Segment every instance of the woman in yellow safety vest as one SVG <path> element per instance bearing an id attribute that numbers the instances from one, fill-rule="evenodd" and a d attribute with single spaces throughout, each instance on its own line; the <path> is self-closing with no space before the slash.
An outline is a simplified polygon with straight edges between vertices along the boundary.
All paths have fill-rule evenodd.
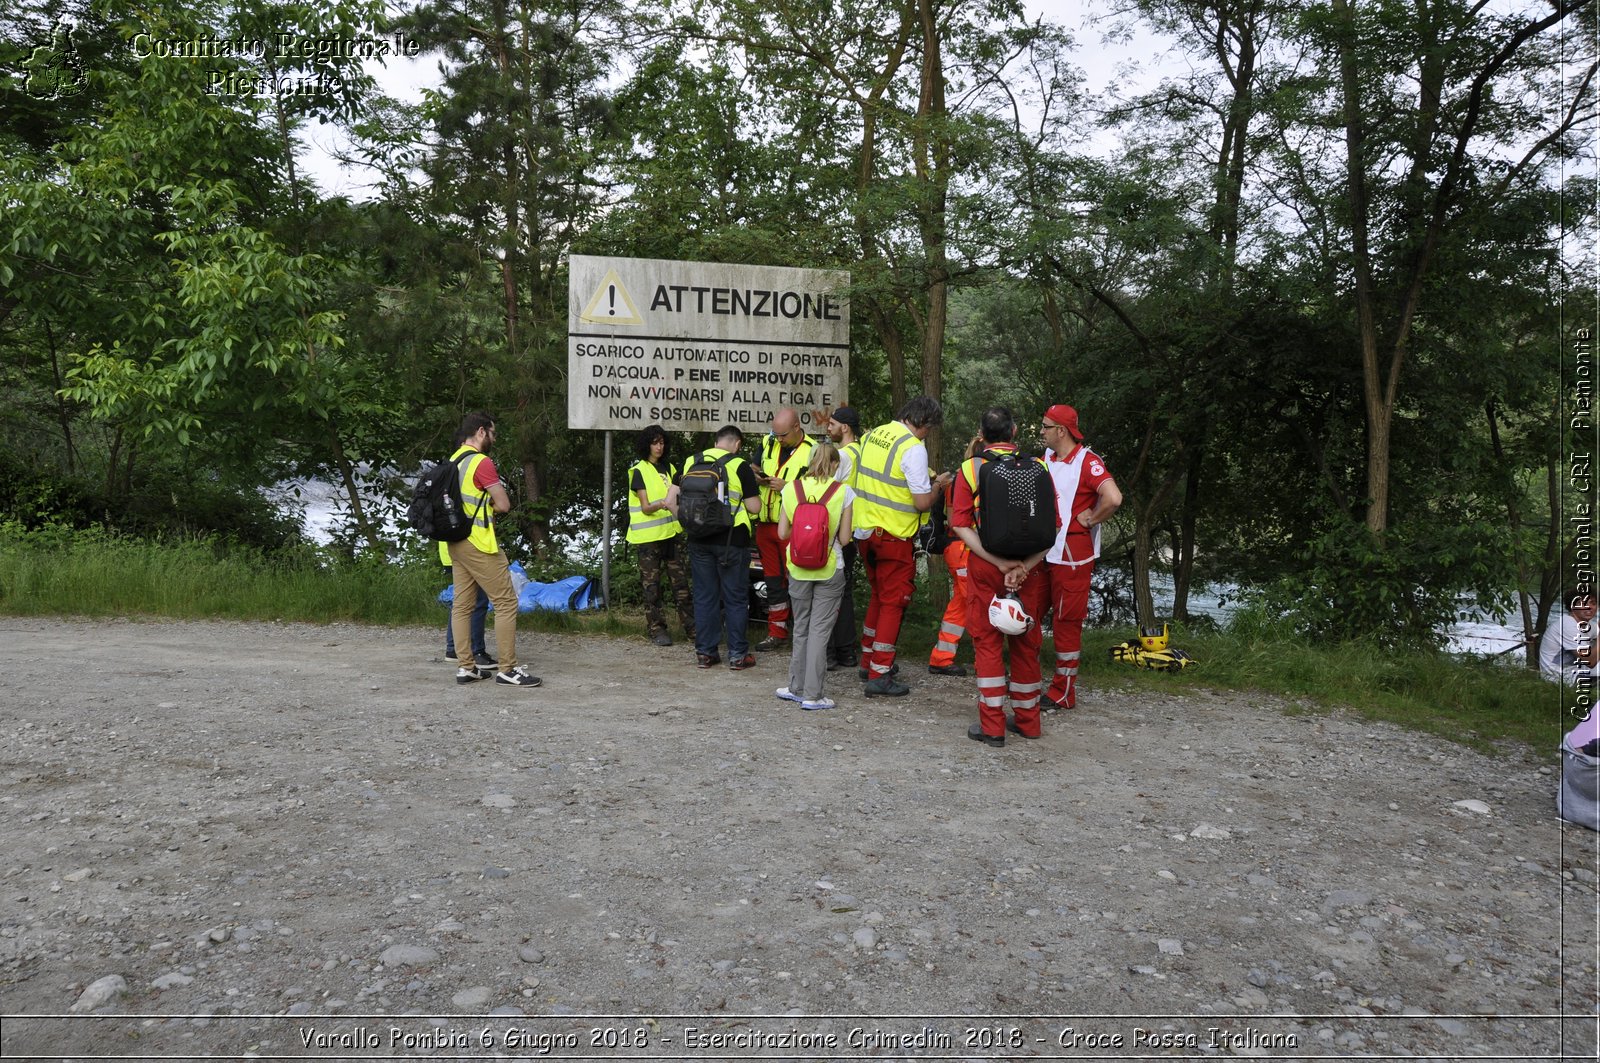
<path id="1" fill-rule="evenodd" d="M 846 583 L 840 549 L 851 540 L 854 493 L 848 485 L 838 482 L 839 451 L 831 442 L 817 442 L 804 475 L 784 486 L 780 496 L 779 533 L 786 546 L 785 556 L 794 624 L 788 685 L 775 691 L 777 697 L 799 703 L 804 710 L 832 709 L 836 702 L 824 695 L 827 647 Z M 816 550 L 821 563 L 807 567 L 802 562 L 798 537 L 810 537 L 806 547 Z M 807 505 L 807 512 L 801 513 L 802 498 Z M 826 520 L 814 519 L 825 512 Z"/>
<path id="2" fill-rule="evenodd" d="M 693 605 L 685 568 L 676 545 L 682 528 L 669 507 L 676 471 L 668 456 L 668 442 L 664 427 L 650 424 L 636 436 L 637 459 L 629 471 L 629 518 L 626 540 L 635 547 L 640 570 L 649 636 L 658 646 L 671 646 L 662 600 L 662 568 L 671 579 L 677 612 L 686 637 L 694 641 Z"/>

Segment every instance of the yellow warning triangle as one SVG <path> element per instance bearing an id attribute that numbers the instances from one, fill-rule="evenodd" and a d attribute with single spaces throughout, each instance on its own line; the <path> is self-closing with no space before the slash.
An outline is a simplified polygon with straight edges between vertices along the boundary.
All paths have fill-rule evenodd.
<path id="1" fill-rule="evenodd" d="M 643 320 L 636 306 L 622 283 L 615 270 L 609 270 L 580 317 L 582 321 L 598 324 L 627 325 L 643 325 Z"/>

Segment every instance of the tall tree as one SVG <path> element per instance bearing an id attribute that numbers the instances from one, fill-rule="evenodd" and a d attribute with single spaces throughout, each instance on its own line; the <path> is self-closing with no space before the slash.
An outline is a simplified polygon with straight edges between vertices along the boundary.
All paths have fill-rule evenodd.
<path id="1" fill-rule="evenodd" d="M 425 208 L 460 231 L 497 275 L 502 317 L 501 337 L 483 353 L 487 363 L 479 401 L 503 411 L 523 485 L 521 520 L 535 550 L 549 542 L 547 496 L 561 473 L 554 444 L 565 423 L 564 345 L 566 304 L 563 276 L 566 253 L 607 199 L 596 160 L 615 125 L 605 80 L 624 45 L 619 27 L 635 17 L 614 0 L 438 0 L 415 8 L 404 23 L 423 45 L 443 56 L 443 87 L 421 109 L 426 125 L 417 152 L 428 181 Z"/>
<path id="2" fill-rule="evenodd" d="M 1344 182 L 1331 188 L 1334 198 L 1316 204 L 1349 239 L 1341 264 L 1348 276 L 1359 347 L 1367 435 L 1365 527 L 1377 538 L 1390 526 L 1393 424 L 1418 320 L 1446 290 L 1438 283 L 1459 267 L 1458 244 L 1491 223 L 1499 203 L 1546 179 L 1550 162 L 1573 155 L 1595 122 L 1594 39 L 1584 16 L 1593 11 L 1593 0 L 1557 0 L 1507 11 L 1462 0 L 1413 0 L 1408 4 L 1333 0 L 1329 9 L 1308 14 L 1307 27 L 1318 37 L 1338 76 L 1327 88 L 1343 141 Z M 1530 102 L 1555 97 L 1559 106 Z"/>

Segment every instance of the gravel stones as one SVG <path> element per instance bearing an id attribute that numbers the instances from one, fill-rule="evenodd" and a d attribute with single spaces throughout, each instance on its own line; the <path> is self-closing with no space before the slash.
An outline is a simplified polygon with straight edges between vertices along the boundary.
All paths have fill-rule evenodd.
<path id="1" fill-rule="evenodd" d="M 385 967 L 414 967 L 431 965 L 439 960 L 439 953 L 430 947 L 398 944 L 385 949 L 379 958 Z"/>
<path id="2" fill-rule="evenodd" d="M 458 992 L 452 996 L 451 1001 L 454 1006 L 462 1011 L 477 1012 L 482 1010 L 492 998 L 492 992 L 490 988 L 485 986 L 476 986 Z"/>
<path id="3" fill-rule="evenodd" d="M 128 992 L 128 985 L 121 974 L 111 974 L 98 979 L 85 988 L 71 1008 L 72 1012 L 86 1012 L 96 1010 Z"/>

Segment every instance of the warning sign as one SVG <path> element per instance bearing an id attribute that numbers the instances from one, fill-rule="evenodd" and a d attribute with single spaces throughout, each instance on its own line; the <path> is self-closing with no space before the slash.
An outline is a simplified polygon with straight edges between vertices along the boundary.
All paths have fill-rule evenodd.
<path id="1" fill-rule="evenodd" d="M 610 269 L 606 274 L 580 317 L 580 321 L 596 324 L 627 325 L 642 325 L 643 321 L 634 302 L 615 271 Z"/>
<path id="2" fill-rule="evenodd" d="M 810 409 L 837 407 L 845 397 L 849 358 L 848 273 L 841 271 L 572 255 L 569 270 L 568 422 L 570 428 L 635 430 L 656 423 L 671 431 L 708 432 L 731 423 L 749 432 L 765 430 L 775 409 L 795 407 L 808 431 L 821 430 L 809 423 Z"/>

